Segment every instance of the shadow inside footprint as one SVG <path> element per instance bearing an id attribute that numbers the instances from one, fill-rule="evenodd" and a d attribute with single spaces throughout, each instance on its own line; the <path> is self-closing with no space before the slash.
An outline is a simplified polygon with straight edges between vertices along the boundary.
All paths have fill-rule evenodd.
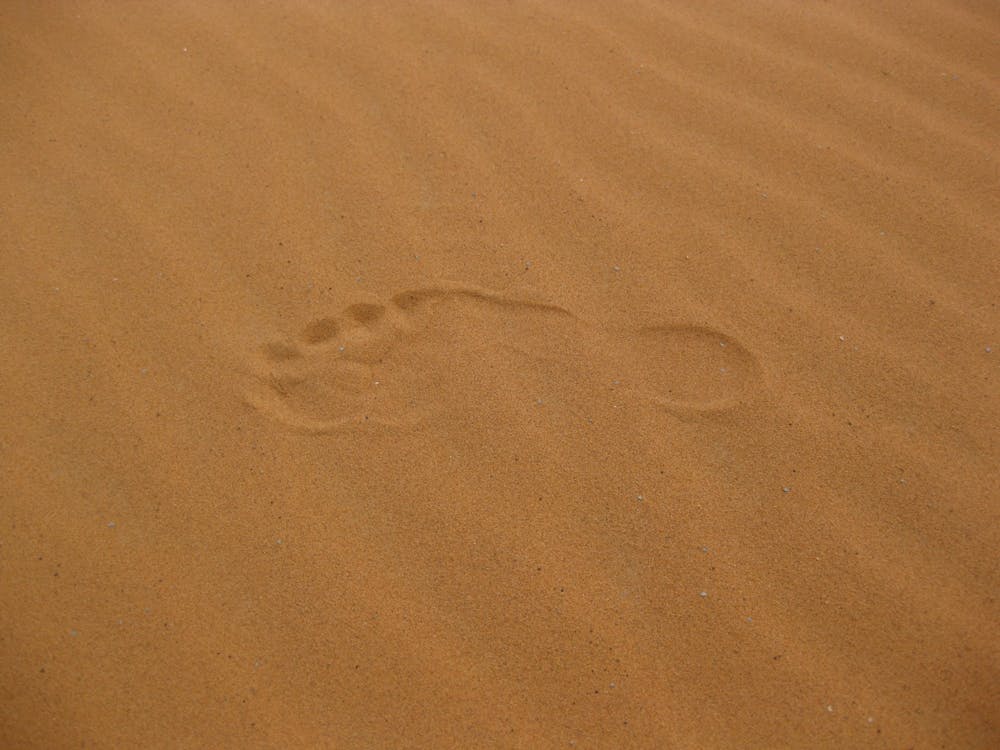
<path id="1" fill-rule="evenodd" d="M 303 342 L 312 345 L 316 345 L 325 343 L 336 337 L 340 329 L 340 323 L 334 318 L 320 318 L 310 323 L 304 328 L 300 337 Z"/>
<path id="2" fill-rule="evenodd" d="M 370 303 L 357 303 L 349 306 L 345 310 L 345 315 L 362 325 L 373 325 L 384 317 L 385 313 L 385 308 L 383 305 Z"/>
<path id="3" fill-rule="evenodd" d="M 262 346 L 262 353 L 265 360 L 273 362 L 285 362 L 302 358 L 302 352 L 296 346 L 282 342 L 272 342 Z"/>

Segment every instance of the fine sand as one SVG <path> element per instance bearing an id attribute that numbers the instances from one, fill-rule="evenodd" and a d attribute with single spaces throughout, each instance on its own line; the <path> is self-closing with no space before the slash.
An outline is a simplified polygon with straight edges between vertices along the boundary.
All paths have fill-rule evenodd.
<path id="1" fill-rule="evenodd" d="M 994 0 L 687 2 L 37 2 L 10 0 L 0 14 L 0 748 L 1000 748 L 1000 481 L 997 426 L 1000 421 L 1000 6 Z"/>

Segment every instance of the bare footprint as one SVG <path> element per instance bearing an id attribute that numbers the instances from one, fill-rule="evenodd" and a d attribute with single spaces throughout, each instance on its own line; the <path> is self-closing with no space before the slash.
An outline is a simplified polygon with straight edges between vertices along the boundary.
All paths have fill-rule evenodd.
<path id="1" fill-rule="evenodd" d="M 658 325 L 644 327 L 622 338 L 636 364 L 635 390 L 655 403 L 681 416 L 690 417 L 730 411 L 752 400 L 760 387 L 761 372 L 757 359 L 737 341 L 723 333 L 708 327 L 691 325 Z"/>
<path id="2" fill-rule="evenodd" d="M 760 386 L 760 368 L 755 358 L 733 338 L 712 329 L 698 326 L 648 326 L 632 331 L 615 331 L 586 323 L 565 308 L 547 302 L 465 286 L 444 284 L 399 292 L 385 304 L 370 301 L 351 304 L 336 315 L 310 321 L 293 341 L 267 342 L 253 361 L 245 400 L 256 409 L 293 428 L 310 433 L 324 433 L 357 425 L 414 426 L 436 405 L 440 407 L 450 396 L 446 382 L 449 370 L 465 370 L 463 384 L 473 383 L 486 391 L 505 388 L 511 377 L 529 376 L 533 368 L 524 368 L 523 359 L 564 372 L 570 369 L 579 380 L 596 387 L 605 372 L 629 372 L 627 384 L 630 395 L 689 419 L 729 411 L 752 399 Z"/>

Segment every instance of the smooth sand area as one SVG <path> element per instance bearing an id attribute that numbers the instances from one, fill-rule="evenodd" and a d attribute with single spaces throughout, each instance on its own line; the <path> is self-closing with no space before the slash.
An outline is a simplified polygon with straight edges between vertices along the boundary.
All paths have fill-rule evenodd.
<path id="1" fill-rule="evenodd" d="M 1000 6 L 994 0 L 685 2 L 303 2 L 9 2 L 0 12 L 0 748 L 948 748 L 1000 748 L 1000 223 Z"/>

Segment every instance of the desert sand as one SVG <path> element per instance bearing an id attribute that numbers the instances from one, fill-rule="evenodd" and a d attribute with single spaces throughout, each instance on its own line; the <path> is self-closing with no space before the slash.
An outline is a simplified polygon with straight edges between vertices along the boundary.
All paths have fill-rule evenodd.
<path id="1" fill-rule="evenodd" d="M 1000 267 L 1000 6 L 989 0 L 709 2 L 19 2 L 0 9 L 0 748 L 1000 748 L 1000 452 Z"/>

